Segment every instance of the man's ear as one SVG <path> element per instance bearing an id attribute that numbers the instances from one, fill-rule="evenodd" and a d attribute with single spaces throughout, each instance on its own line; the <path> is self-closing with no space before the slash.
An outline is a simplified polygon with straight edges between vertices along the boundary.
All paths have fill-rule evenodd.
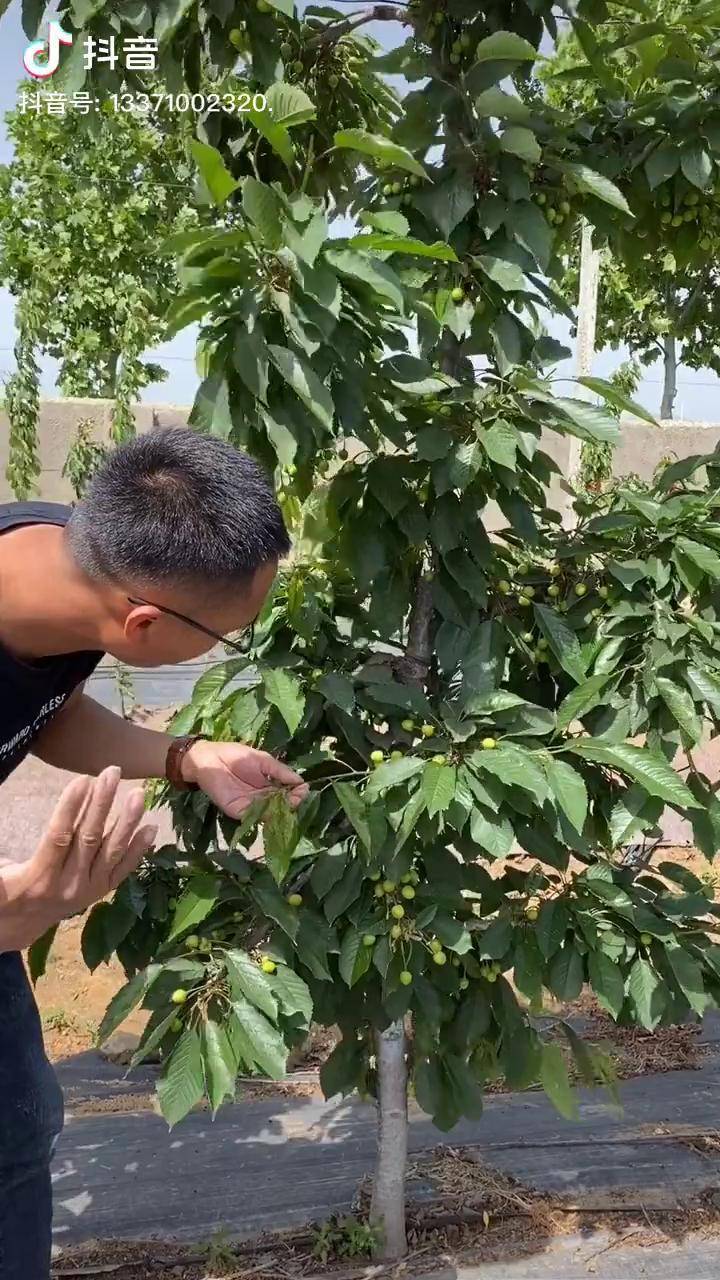
<path id="1" fill-rule="evenodd" d="M 124 635 L 129 641 L 138 640 L 157 622 L 161 615 L 161 611 L 153 605 L 149 604 L 132 606 L 125 619 L 123 626 Z"/>

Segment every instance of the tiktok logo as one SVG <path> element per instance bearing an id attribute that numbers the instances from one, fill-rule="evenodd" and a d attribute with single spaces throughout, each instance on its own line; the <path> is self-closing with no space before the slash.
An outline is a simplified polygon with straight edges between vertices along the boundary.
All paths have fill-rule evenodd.
<path id="1" fill-rule="evenodd" d="M 60 23 L 54 20 L 49 22 L 48 39 L 44 40 L 39 39 L 31 43 L 27 48 L 23 56 L 23 65 L 28 74 L 34 78 L 40 80 L 48 78 L 57 71 L 60 61 L 60 45 L 72 45 L 73 35 L 64 31 Z"/>

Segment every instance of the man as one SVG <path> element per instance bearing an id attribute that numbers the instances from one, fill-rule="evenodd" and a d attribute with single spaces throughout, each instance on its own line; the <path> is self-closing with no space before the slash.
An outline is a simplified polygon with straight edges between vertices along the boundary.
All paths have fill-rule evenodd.
<path id="1" fill-rule="evenodd" d="M 297 774 L 265 753 L 240 745 L 171 737 L 126 722 L 89 698 L 81 687 L 106 652 L 131 665 L 147 667 L 196 658 L 230 633 L 248 632 L 258 615 L 290 543 L 272 491 L 260 469 L 246 456 L 220 440 L 179 429 L 151 433 L 118 448 L 97 475 L 85 499 L 74 509 L 39 503 L 0 506 L 0 784 L 30 751 L 49 764 L 81 774 L 64 792 L 37 851 L 27 862 L 0 866 L 0 1277 L 4 1280 L 47 1280 L 50 1254 L 50 1156 L 62 1123 L 62 1099 L 43 1050 L 39 1019 L 19 953 L 54 924 L 105 896 L 134 868 L 153 843 L 155 828 L 139 825 L 144 810 L 142 789 L 131 791 L 114 823 L 109 817 L 120 779 L 167 777 L 178 786 L 200 786 L 225 813 L 238 817 L 254 799 L 281 785 L 297 805 L 308 790 Z"/>

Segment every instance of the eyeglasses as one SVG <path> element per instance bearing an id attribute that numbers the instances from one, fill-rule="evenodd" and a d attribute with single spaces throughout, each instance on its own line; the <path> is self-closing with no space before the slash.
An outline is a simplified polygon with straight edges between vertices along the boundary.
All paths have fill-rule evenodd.
<path id="1" fill-rule="evenodd" d="M 162 613 L 182 622 L 217 642 L 222 644 L 243 656 L 247 655 L 254 646 L 255 621 L 251 624 L 239 643 L 209 628 L 184 614 L 169 608 L 144 599 L 127 597 L 128 602 L 133 605 L 149 605 Z"/>

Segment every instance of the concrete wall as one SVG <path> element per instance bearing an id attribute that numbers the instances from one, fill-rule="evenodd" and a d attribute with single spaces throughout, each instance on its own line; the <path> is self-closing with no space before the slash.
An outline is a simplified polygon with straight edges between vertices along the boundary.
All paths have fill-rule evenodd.
<path id="1" fill-rule="evenodd" d="M 43 401 L 40 412 L 39 436 L 42 470 L 38 485 L 40 496 L 47 501 L 70 501 L 73 495 L 69 483 L 62 478 L 62 468 L 79 423 L 88 420 L 93 423 L 95 439 L 107 443 L 110 439 L 113 401 L 101 400 L 60 399 Z M 623 425 L 622 441 L 615 454 L 614 469 L 617 476 L 635 473 L 649 479 L 662 457 L 669 455 L 680 457 L 711 451 L 720 441 L 720 424 L 696 422 L 667 422 L 656 428 L 642 422 L 626 421 Z M 144 432 L 159 426 L 187 425 L 190 408 L 166 404 L 147 405 L 139 404 L 133 410 L 138 431 Z M 0 502 L 12 501 L 13 497 L 5 476 L 8 457 L 9 424 L 5 412 L 0 412 Z M 568 474 L 569 439 L 548 431 L 543 441 L 543 447 L 558 464 L 564 477 Z M 549 491 L 551 504 L 562 511 L 569 500 L 556 480 Z M 491 517 L 489 523 L 495 527 L 504 520 Z"/>

